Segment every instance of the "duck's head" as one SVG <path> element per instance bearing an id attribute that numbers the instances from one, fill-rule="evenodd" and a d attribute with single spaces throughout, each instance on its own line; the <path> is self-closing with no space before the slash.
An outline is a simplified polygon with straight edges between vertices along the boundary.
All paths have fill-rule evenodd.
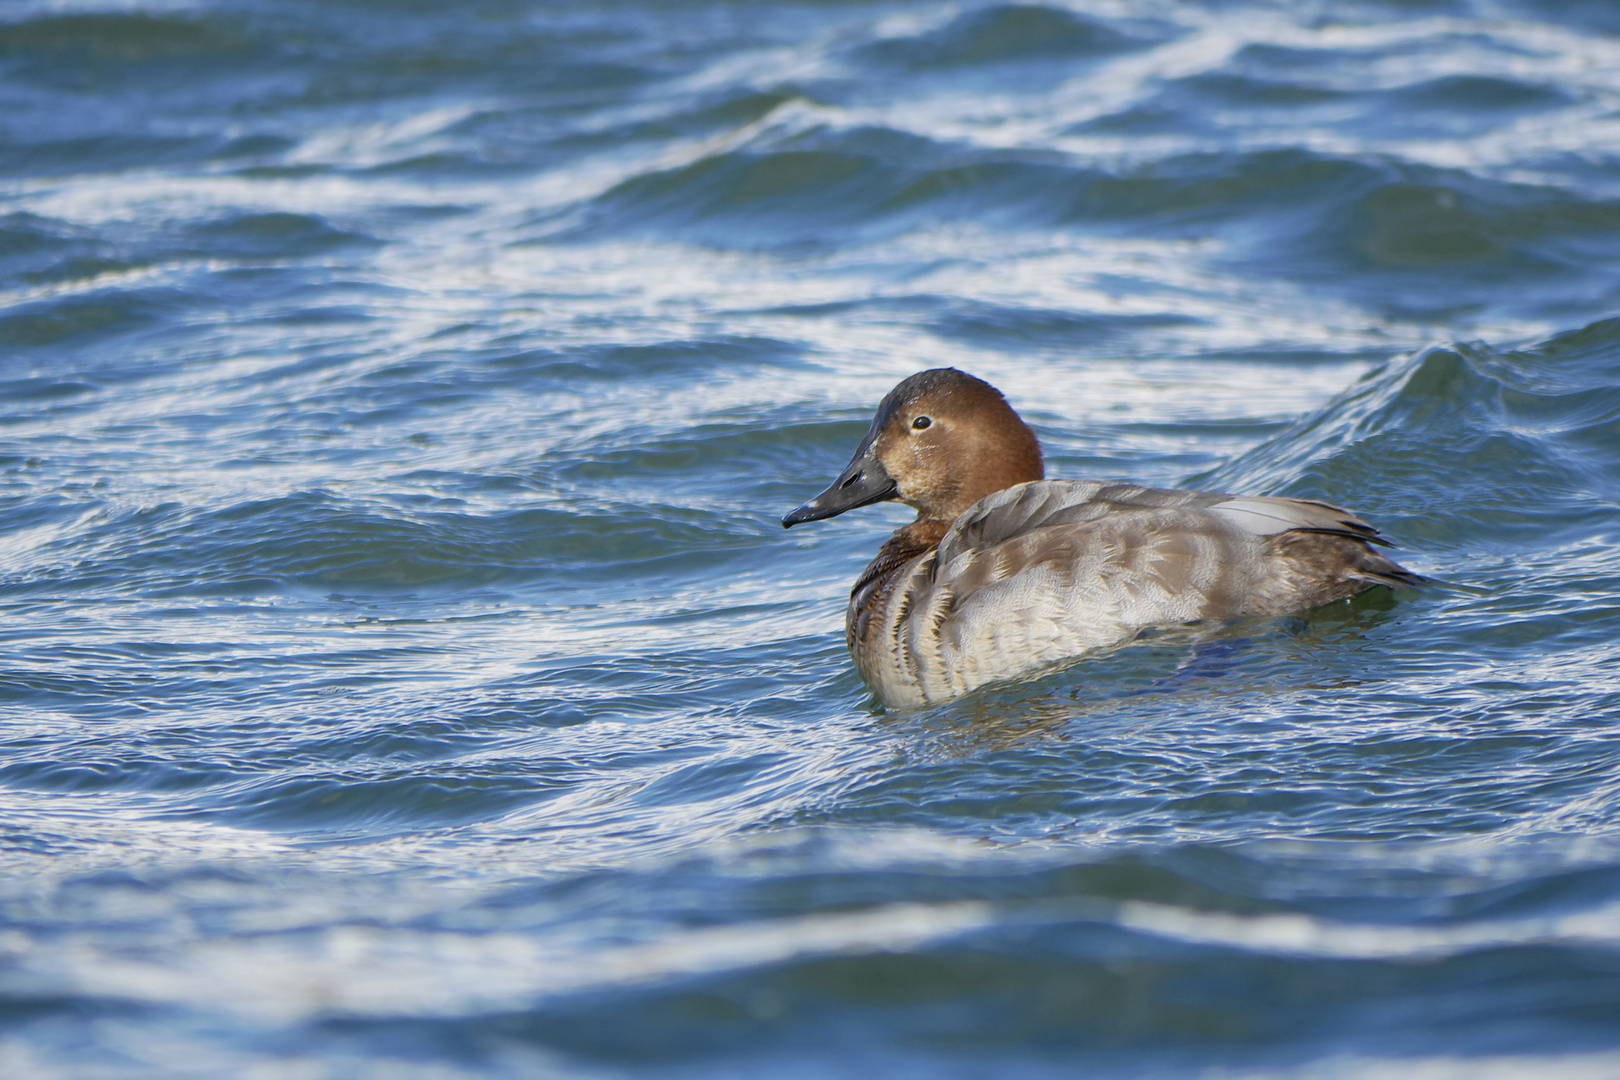
<path id="1" fill-rule="evenodd" d="M 911 375 L 887 394 L 848 466 L 826 490 L 782 518 L 783 527 L 831 517 L 870 503 L 897 499 L 918 510 L 919 518 L 950 522 L 983 497 L 1018 483 L 1044 478 L 1042 458 L 1037 438 L 996 389 L 984 381 L 953 368 L 939 368 Z"/>

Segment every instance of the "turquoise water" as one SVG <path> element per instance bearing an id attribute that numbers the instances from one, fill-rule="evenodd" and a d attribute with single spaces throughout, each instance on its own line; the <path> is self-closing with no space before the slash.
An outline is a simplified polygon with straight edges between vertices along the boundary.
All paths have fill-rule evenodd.
<path id="1" fill-rule="evenodd" d="M 0 7 L 0 1066 L 3 1076 L 1164 1077 L 1620 1076 L 1620 319 L 1620 9 L 1602 2 L 681 3 L 364 0 L 11 0 Z M 1045 440 L 1050 474 L 1293 494 L 1344 502 L 1401 542 L 1401 562 L 1447 583 L 1192 640 L 1176 633 L 923 713 L 882 713 L 853 674 L 841 640 L 846 590 L 903 510 L 881 506 L 785 534 L 777 520 L 834 476 L 894 381 L 947 363 L 996 382 Z"/>

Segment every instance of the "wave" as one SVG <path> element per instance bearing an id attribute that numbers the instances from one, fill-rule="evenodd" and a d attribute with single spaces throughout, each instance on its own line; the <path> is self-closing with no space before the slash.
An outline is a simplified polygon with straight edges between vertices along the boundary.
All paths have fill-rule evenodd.
<path id="1" fill-rule="evenodd" d="M 1558 539 L 1614 530 L 1620 523 L 1620 319 L 1608 319 L 1521 349 L 1498 350 L 1479 342 L 1434 347 L 1386 365 L 1317 412 L 1224 467 L 1194 479 L 1198 485 L 1287 493 L 1342 502 L 1386 520 L 1395 532 L 1434 548 L 1509 551 L 1547 547 Z"/>
<path id="2" fill-rule="evenodd" d="M 1387 317 L 1432 319 L 1459 316 L 1486 306 L 1542 319 L 1577 296 L 1596 297 L 1620 288 L 1620 200 L 1575 195 L 1559 186 L 1501 180 L 1384 157 L 1270 148 L 1173 154 L 1126 166 L 1026 150 L 991 150 L 874 127 L 843 130 L 822 126 L 758 139 L 680 166 L 634 175 L 578 206 L 565 225 L 545 234 L 551 241 L 580 242 L 615 237 L 668 236 L 724 249 L 847 246 L 969 219 L 977 229 L 1064 232 L 1102 237 L 1146 234 L 1162 240 L 1220 242 L 1212 261 L 1223 271 L 1261 279 L 1288 278 L 1345 297 Z"/>
<path id="3" fill-rule="evenodd" d="M 665 504 L 615 503 L 596 510 L 530 507 L 485 515 L 431 507 L 441 499 L 423 496 L 429 507 L 415 508 L 312 490 L 217 508 L 192 508 L 176 503 L 99 513 L 70 540 L 55 539 L 43 563 L 5 582 L 5 592 L 14 596 L 69 587 L 111 595 L 251 595 L 291 588 L 350 593 L 391 593 L 529 583 L 618 580 L 637 565 L 645 572 L 699 564 L 710 567 L 743 537 L 706 513 Z M 739 522 L 750 536 L 764 526 Z"/>
<path id="4" fill-rule="evenodd" d="M 320 215 L 283 212 L 244 212 L 225 215 L 186 227 L 186 241 L 194 248 L 190 253 L 196 257 L 249 262 L 267 260 L 315 258 L 343 248 L 380 246 L 382 241 L 365 233 L 337 227 Z"/>
<path id="5" fill-rule="evenodd" d="M 889 37 L 860 46 L 854 53 L 857 61 L 900 68 L 908 72 L 932 72 L 959 73 L 962 69 L 985 65 L 1020 64 L 1024 79 L 1032 74 L 1029 65 L 1045 63 L 1062 64 L 1113 57 L 1159 43 L 1169 35 L 1165 26 L 1140 20 L 1116 21 L 1082 14 L 1068 9 L 1030 4 L 994 4 L 962 13 L 941 26 L 918 33 Z"/>

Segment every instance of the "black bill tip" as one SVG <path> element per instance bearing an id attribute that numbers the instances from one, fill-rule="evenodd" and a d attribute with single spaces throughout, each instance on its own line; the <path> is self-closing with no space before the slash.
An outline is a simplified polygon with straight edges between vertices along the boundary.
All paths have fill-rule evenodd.
<path id="1" fill-rule="evenodd" d="M 858 507 L 897 497 L 897 485 L 878 462 L 858 458 L 829 487 L 814 498 L 784 515 L 781 521 L 784 528 L 790 528 L 797 524 L 829 518 Z"/>

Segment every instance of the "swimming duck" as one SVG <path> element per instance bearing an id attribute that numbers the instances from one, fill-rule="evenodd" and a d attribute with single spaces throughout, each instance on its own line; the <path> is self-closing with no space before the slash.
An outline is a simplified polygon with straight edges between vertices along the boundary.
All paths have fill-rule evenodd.
<path id="1" fill-rule="evenodd" d="M 1295 613 L 1382 585 L 1414 586 L 1426 580 L 1383 556 L 1373 545 L 1389 546 L 1373 527 L 1337 506 L 1315 500 L 1150 488 L 1115 482 L 1046 480 L 1037 436 L 992 385 L 957 369 L 941 368 L 913 374 L 886 395 L 850 463 L 826 490 L 781 518 L 785 528 L 894 498 L 917 510 L 917 519 L 894 532 L 853 586 L 846 617 L 847 641 L 860 675 L 884 705 L 900 708 L 928 705 L 1129 639 L 1148 627 Z"/>

